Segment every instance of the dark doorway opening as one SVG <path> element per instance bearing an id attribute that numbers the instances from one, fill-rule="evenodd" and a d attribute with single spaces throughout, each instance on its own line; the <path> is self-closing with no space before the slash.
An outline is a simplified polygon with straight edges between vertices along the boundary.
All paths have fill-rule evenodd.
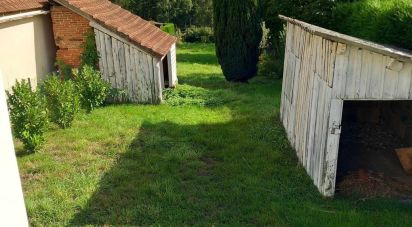
<path id="1" fill-rule="evenodd" d="M 336 188 L 338 194 L 349 195 L 355 194 L 366 197 L 412 197 L 412 175 L 408 174 L 402 164 L 396 151 L 397 149 L 412 147 L 412 101 L 346 101 L 344 104 L 342 122 L 342 131 L 339 150 L 338 160 L 337 183 Z"/>
<path id="2" fill-rule="evenodd" d="M 169 88 L 169 69 L 168 58 L 167 56 L 162 60 L 163 68 L 164 83 L 164 87 L 166 88 Z"/>

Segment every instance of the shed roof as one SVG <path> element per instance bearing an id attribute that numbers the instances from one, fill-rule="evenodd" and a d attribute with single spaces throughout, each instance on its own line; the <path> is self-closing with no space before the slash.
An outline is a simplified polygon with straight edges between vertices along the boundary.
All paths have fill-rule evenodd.
<path id="1" fill-rule="evenodd" d="M 107 0 L 53 0 L 56 2 L 68 8 L 74 12 L 92 21 L 96 22 L 102 26 L 137 45 L 143 49 L 156 56 L 161 57 L 165 56 L 169 51 L 171 47 L 175 44 L 177 39 L 173 36 L 161 30 L 153 24 L 141 18 L 113 3 Z"/>
<path id="2" fill-rule="evenodd" d="M 47 4 L 49 0 L 0 0 L 0 15 L 3 14 L 10 14 L 19 12 L 23 12 L 27 11 L 40 9 L 44 8 Z"/>
<path id="3" fill-rule="evenodd" d="M 295 19 L 291 18 L 281 15 L 279 15 L 279 18 L 293 24 L 297 25 L 301 27 L 307 31 L 315 35 L 323 37 L 323 38 L 346 44 L 355 46 L 388 56 L 392 57 L 398 60 L 403 61 L 412 62 L 412 53 L 408 50 L 404 50 L 382 45 L 376 43 L 361 39 L 346 35 L 330 30 L 320 27 Z"/>

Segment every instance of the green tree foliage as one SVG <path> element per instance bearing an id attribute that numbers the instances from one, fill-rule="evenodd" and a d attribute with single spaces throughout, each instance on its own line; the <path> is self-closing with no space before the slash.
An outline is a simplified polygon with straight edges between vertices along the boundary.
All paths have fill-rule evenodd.
<path id="1" fill-rule="evenodd" d="M 350 3 L 338 3 L 334 11 L 333 23 L 331 26 L 332 29 L 346 34 L 384 44 L 394 45 L 398 47 L 412 50 L 412 0 L 363 0 Z"/>
<path id="2" fill-rule="evenodd" d="M 112 0 L 125 8 L 142 17 L 148 20 L 152 20 L 160 22 L 171 22 L 175 24 L 180 28 L 185 29 L 190 26 L 212 26 L 212 20 L 213 15 L 212 8 L 212 0 Z"/>
<path id="3" fill-rule="evenodd" d="M 216 50 L 220 65 L 225 76 L 228 81 L 235 81 L 244 82 L 256 75 L 259 55 L 259 46 L 262 36 L 262 30 L 257 0 L 213 0 L 214 16 L 214 26 Z"/>
<path id="4" fill-rule="evenodd" d="M 330 27 L 332 22 L 331 20 L 336 0 L 262 0 L 262 4 L 263 18 L 267 26 L 270 30 L 270 43 L 276 54 L 281 57 L 284 49 L 282 35 L 284 23 L 277 17 L 280 14 L 298 19 L 324 27 Z"/>
<path id="5" fill-rule="evenodd" d="M 15 137 L 22 141 L 26 150 L 30 152 L 35 152 L 40 148 L 44 141 L 44 134 L 47 128 L 48 120 L 48 116 L 44 97 L 37 91 L 33 91 L 30 82 L 26 80 L 22 80 L 21 82 L 17 82 L 12 88 L 11 92 L 6 91 L 8 98 L 8 104 L 12 126 Z"/>

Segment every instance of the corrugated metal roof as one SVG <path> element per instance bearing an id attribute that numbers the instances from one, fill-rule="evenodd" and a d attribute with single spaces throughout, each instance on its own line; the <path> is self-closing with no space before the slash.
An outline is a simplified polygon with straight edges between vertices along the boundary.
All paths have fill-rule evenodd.
<path id="1" fill-rule="evenodd" d="M 0 0 L 0 14 L 8 14 L 33 10 L 40 9 L 42 9 L 48 2 L 48 0 Z"/>
<path id="2" fill-rule="evenodd" d="M 169 51 L 172 45 L 176 43 L 177 38 L 164 32 L 151 23 L 107 0 L 54 0 L 58 3 L 87 18 L 96 22 L 102 26 L 135 44 L 145 50 L 159 57 L 165 56 Z"/>

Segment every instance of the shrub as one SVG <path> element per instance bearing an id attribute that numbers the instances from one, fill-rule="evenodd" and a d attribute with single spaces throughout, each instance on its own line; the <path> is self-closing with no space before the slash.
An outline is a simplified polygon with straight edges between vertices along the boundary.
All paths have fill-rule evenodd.
<path id="1" fill-rule="evenodd" d="M 99 62 L 99 54 L 96 47 L 95 35 L 93 31 L 90 31 L 85 34 L 86 38 L 86 42 L 82 45 L 83 51 L 83 53 L 81 55 L 81 65 L 83 66 L 87 65 L 92 66 L 95 68 L 96 68 Z"/>
<path id="2" fill-rule="evenodd" d="M 40 148 L 44 141 L 44 132 L 46 131 L 48 122 L 47 113 L 44 97 L 37 91 L 33 91 L 30 82 L 23 79 L 21 82 L 17 82 L 12 88 L 12 92 L 6 92 L 8 97 L 8 104 L 13 130 L 15 137 L 22 141 L 26 150 L 30 152 L 35 152 Z"/>
<path id="3" fill-rule="evenodd" d="M 61 128 L 65 128 L 70 127 L 74 119 L 75 114 L 78 112 L 80 104 L 79 103 L 79 99 L 76 88 L 72 80 L 62 80 L 56 75 L 51 75 L 48 79 L 44 81 L 43 90 L 46 97 L 49 114 L 52 122 L 58 124 Z"/>
<path id="4" fill-rule="evenodd" d="M 166 23 L 165 25 L 161 26 L 161 30 L 170 34 L 174 36 L 176 36 L 176 32 L 175 25 L 172 23 Z"/>
<path id="5" fill-rule="evenodd" d="M 101 106 L 104 102 L 108 95 L 110 91 L 110 84 L 101 78 L 101 73 L 93 68 L 92 66 L 84 65 L 81 69 L 77 69 L 73 70 L 73 74 L 76 86 L 78 90 L 82 107 L 88 112 L 92 111 L 97 107 Z"/>
<path id="6" fill-rule="evenodd" d="M 244 82 L 256 75 L 259 55 L 259 47 L 262 37 L 262 30 L 259 12 L 257 2 L 256 0 L 220 0 L 218 1 L 213 1 L 214 15 L 214 26 L 216 50 L 217 56 L 222 69 L 223 73 L 228 81 L 233 81 Z"/>
<path id="7" fill-rule="evenodd" d="M 194 42 L 198 42 L 207 43 L 214 42 L 214 38 L 213 29 L 210 27 L 201 27 L 191 26 L 193 27 L 189 27 L 184 34 L 184 41 L 193 43 Z"/>

